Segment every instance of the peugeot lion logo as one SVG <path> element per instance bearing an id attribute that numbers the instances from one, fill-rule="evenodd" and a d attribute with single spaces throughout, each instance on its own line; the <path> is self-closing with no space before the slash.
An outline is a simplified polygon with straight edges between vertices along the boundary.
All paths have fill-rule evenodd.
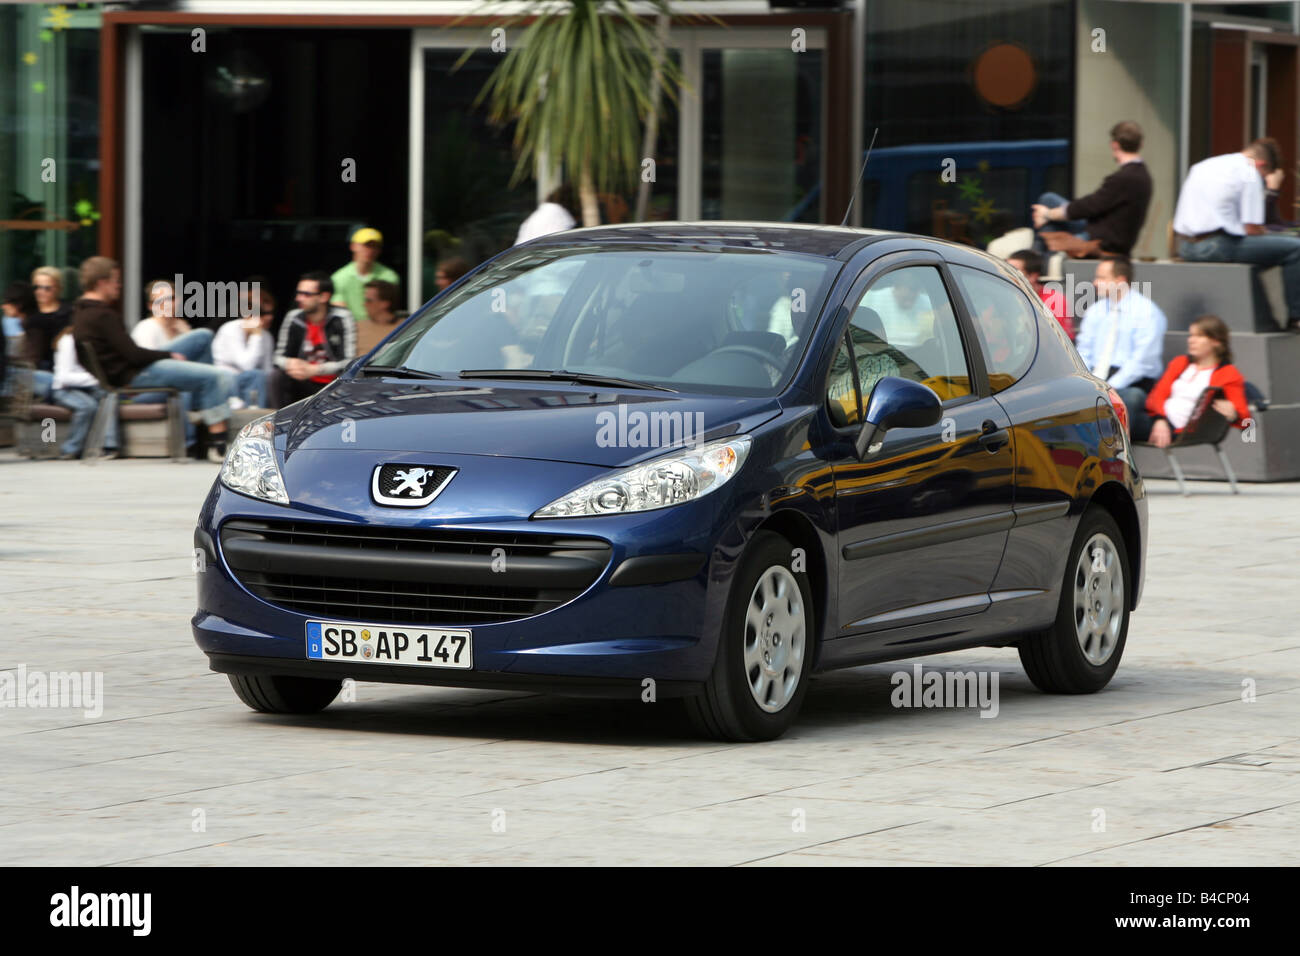
<path id="1" fill-rule="evenodd" d="M 426 505 L 438 495 L 456 472 L 456 469 L 444 466 L 431 466 L 393 463 L 381 465 L 375 468 L 372 480 L 372 494 L 376 502 L 386 505 L 406 507 L 416 507 Z"/>
<path id="2" fill-rule="evenodd" d="M 394 477 L 400 482 L 392 491 L 392 497 L 398 497 L 405 493 L 412 498 L 418 498 L 422 497 L 425 485 L 432 475 L 432 471 L 424 468 L 413 468 L 396 472 Z"/>

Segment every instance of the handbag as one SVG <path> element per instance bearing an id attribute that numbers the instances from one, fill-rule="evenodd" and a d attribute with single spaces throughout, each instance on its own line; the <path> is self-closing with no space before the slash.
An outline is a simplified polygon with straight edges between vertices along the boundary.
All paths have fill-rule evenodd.
<path id="1" fill-rule="evenodd" d="M 1177 434 L 1171 445 L 1182 446 L 1198 444 L 1216 444 L 1220 442 L 1232 424 L 1212 406 L 1217 398 L 1227 397 L 1221 387 L 1208 387 L 1198 396 L 1187 424 Z"/>

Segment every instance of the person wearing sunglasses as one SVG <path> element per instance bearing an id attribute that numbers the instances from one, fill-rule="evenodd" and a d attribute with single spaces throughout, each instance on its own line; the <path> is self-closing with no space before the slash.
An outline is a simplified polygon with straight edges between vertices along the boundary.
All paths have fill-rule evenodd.
<path id="1" fill-rule="evenodd" d="M 54 266 L 41 266 L 33 271 L 30 278 L 32 291 L 35 300 L 34 308 L 24 315 L 24 327 L 27 358 L 37 370 L 52 371 L 54 359 L 54 342 L 60 332 L 71 323 L 72 305 L 62 302 L 62 272 Z"/>
<path id="2" fill-rule="evenodd" d="M 330 306 L 335 290 L 329 275 L 323 272 L 309 272 L 299 277 L 295 294 L 296 308 L 287 314 L 280 329 L 273 361 L 275 367 L 268 380 L 269 405 L 273 408 L 280 408 L 318 392 L 341 372 L 356 355 L 357 323 L 345 308 Z"/>

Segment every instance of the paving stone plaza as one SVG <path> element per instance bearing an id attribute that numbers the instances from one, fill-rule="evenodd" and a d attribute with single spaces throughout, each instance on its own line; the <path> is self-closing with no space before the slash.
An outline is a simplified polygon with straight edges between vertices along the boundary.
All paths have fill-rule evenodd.
<path id="1" fill-rule="evenodd" d="M 1047 697 L 1032 689 L 1013 650 L 982 650 L 919 659 L 924 669 L 998 672 L 997 716 L 981 718 L 979 708 L 894 708 L 892 674 L 914 670 L 910 661 L 840 671 L 815 681 L 795 729 L 776 743 L 727 746 L 695 739 L 666 705 L 370 684 L 313 718 L 270 717 L 247 710 L 192 643 L 194 588 L 190 540 L 197 510 L 217 468 L 135 460 L 85 464 L 23 461 L 0 454 L 0 611 L 7 635 L 0 667 L 12 673 L 102 673 L 102 699 L 89 708 L 0 706 L 0 831 L 9 864 L 62 865 L 656 863 L 735 865 L 950 864 L 1262 866 L 1300 863 L 1300 630 L 1294 612 L 1296 556 L 1300 539 L 1300 484 L 1243 484 L 1240 497 L 1220 483 L 1196 482 L 1185 499 L 1171 481 L 1149 481 L 1151 533 L 1146 591 L 1119 672 L 1107 690 L 1091 697 Z"/>

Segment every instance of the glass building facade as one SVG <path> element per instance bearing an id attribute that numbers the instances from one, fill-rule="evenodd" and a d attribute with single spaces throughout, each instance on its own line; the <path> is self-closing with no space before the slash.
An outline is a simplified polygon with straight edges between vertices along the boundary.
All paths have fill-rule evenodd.
<path id="1" fill-rule="evenodd" d="M 1070 151 L 1074 122 L 1074 3 L 1070 0 L 885 0 L 865 5 L 865 47 L 864 146 L 879 129 L 866 177 L 863 225 L 937 235 L 981 244 L 1011 227 L 1027 224 L 1029 204 L 1044 190 L 1070 194 Z"/>
<path id="2" fill-rule="evenodd" d="M 52 265 L 67 269 L 96 251 L 99 239 L 99 10 L 97 4 L 0 4 L 0 280 L 27 279 L 35 266 Z"/>

